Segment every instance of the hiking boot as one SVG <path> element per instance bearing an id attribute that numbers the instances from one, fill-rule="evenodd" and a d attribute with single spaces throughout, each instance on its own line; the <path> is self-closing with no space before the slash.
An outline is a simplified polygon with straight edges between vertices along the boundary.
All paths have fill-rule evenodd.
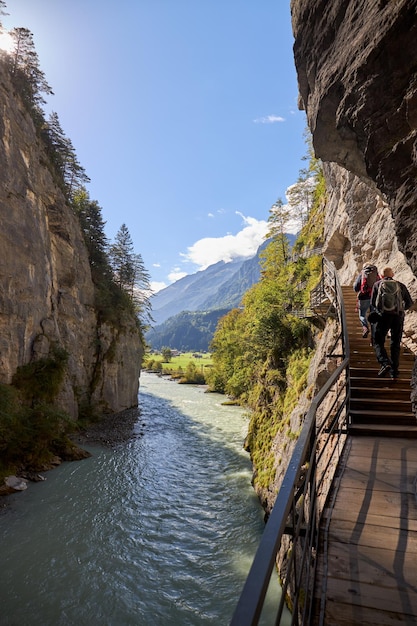
<path id="1" fill-rule="evenodd" d="M 391 368 L 391 367 L 389 363 L 385 363 L 387 364 L 382 365 L 377 375 L 379 377 L 384 377 L 390 372 Z"/>
<path id="2" fill-rule="evenodd" d="M 368 328 L 364 328 L 362 334 L 362 338 L 367 338 L 369 334 L 369 330 Z"/>

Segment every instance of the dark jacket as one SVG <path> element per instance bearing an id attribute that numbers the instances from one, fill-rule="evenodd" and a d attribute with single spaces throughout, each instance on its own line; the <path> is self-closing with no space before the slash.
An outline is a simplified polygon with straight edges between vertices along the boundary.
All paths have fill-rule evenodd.
<path id="1" fill-rule="evenodd" d="M 408 310 L 413 304 L 413 301 L 409 292 L 407 288 L 404 284 L 399 281 L 395 281 L 400 285 L 404 306 L 404 310 Z M 396 280 L 390 277 L 386 277 L 376 282 L 373 287 L 371 297 L 371 307 L 376 309 L 376 300 L 379 286 L 383 280 L 387 281 L 388 280 Z"/>

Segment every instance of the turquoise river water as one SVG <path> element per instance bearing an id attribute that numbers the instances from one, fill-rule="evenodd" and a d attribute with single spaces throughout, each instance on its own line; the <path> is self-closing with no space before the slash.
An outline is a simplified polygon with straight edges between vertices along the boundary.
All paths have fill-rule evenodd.
<path id="1" fill-rule="evenodd" d="M 66 463 L 46 474 L 47 481 L 30 485 L 26 491 L 12 496 L 7 510 L 0 518 L 0 626 L 171 626 L 228 625 L 263 530 L 263 514 L 252 488 L 250 459 L 242 447 L 248 421 L 241 408 L 221 405 L 225 397 L 206 393 L 200 388 L 177 383 L 142 372 L 139 398 L 140 414 L 137 426 L 137 436 L 113 449 L 94 447 L 91 458 L 78 462 Z"/>

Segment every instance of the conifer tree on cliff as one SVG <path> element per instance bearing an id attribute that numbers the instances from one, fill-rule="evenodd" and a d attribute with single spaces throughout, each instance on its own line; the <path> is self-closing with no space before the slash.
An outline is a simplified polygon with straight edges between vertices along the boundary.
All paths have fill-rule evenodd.
<path id="1" fill-rule="evenodd" d="M 19 27 L 10 31 L 10 34 L 14 41 L 15 46 L 13 51 L 9 56 L 8 60 L 10 72 L 14 83 L 19 90 L 26 104 L 34 116 L 36 122 L 40 123 L 43 119 L 42 106 L 46 102 L 41 94 L 54 94 L 51 88 L 47 83 L 45 75 L 39 66 L 39 60 L 35 48 L 33 40 L 33 35 L 27 28 Z"/>
<path id="2" fill-rule="evenodd" d="M 307 128 L 304 135 L 308 150 L 308 153 L 301 160 L 308 160 L 308 167 L 300 170 L 297 182 L 288 188 L 287 192 L 288 204 L 293 213 L 292 217 L 299 220 L 302 226 L 306 224 L 311 210 L 314 204 L 315 193 L 320 175 L 322 170 L 321 161 L 315 157 L 311 134 Z"/>
<path id="3" fill-rule="evenodd" d="M 71 140 L 66 136 L 63 130 L 57 112 L 52 112 L 42 128 L 42 137 L 45 143 L 47 151 L 52 162 L 63 183 L 63 189 L 67 199 L 72 199 L 75 193 L 83 189 L 85 184 L 90 181 L 84 169 L 79 162 Z"/>
<path id="4" fill-rule="evenodd" d="M 287 231 L 288 225 L 291 219 L 291 210 L 288 205 L 284 205 L 283 201 L 279 198 L 272 206 L 270 210 L 270 214 L 268 219 L 269 227 L 267 238 L 272 240 L 270 248 L 274 250 L 276 255 L 280 258 L 280 263 L 275 262 L 275 267 L 279 267 L 287 262 L 289 255 L 289 244 L 287 236 Z"/>
<path id="5" fill-rule="evenodd" d="M 149 321 L 150 315 L 149 295 L 150 291 L 150 278 L 148 273 L 145 268 L 143 260 L 141 255 L 134 252 L 134 247 L 132 239 L 126 224 L 122 224 L 116 236 L 115 241 L 110 247 L 109 256 L 115 280 L 119 287 L 128 293 L 135 305 L 143 322 L 145 316 Z"/>
<path id="6" fill-rule="evenodd" d="M 93 279 L 96 285 L 106 278 L 110 279 L 111 271 L 107 253 L 109 243 L 104 231 L 105 222 L 102 217 L 102 213 L 101 208 L 96 201 L 91 200 L 87 191 L 85 188 L 81 188 L 75 193 L 72 201 L 72 205 L 79 219 L 88 252 Z"/>
<path id="7" fill-rule="evenodd" d="M 134 258 L 134 249 L 133 242 L 126 224 L 123 223 L 116 235 L 114 243 L 110 246 L 110 260 L 114 275 L 115 280 L 119 287 L 131 293 L 133 289 L 135 277 Z"/>

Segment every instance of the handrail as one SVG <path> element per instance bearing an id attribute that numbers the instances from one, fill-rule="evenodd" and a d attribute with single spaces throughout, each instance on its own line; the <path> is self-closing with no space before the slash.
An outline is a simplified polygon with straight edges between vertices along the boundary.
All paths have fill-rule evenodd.
<path id="1" fill-rule="evenodd" d="M 273 508 L 268 520 L 257 551 L 231 622 L 231 626 L 254 626 L 258 624 L 278 553 L 285 566 L 280 573 L 282 592 L 277 611 L 275 624 L 280 625 L 286 600 L 291 597 L 292 609 L 292 624 L 310 624 L 314 608 L 314 588 L 321 517 L 329 487 L 346 439 L 346 424 L 349 407 L 350 386 L 349 381 L 349 343 L 347 338 L 346 321 L 342 292 L 334 264 L 324 259 L 322 277 L 327 297 L 331 300 L 338 317 L 341 330 L 337 344 L 342 349 L 341 362 L 325 384 L 315 396 L 307 413 L 301 433 L 297 441 Z"/>
<path id="2" fill-rule="evenodd" d="M 291 254 L 289 258 L 289 262 L 295 262 L 299 259 L 302 258 L 306 259 L 312 257 L 310 256 L 321 255 L 322 253 L 322 246 L 317 246 L 313 248 L 306 248 L 299 252 L 293 253 Z"/>

